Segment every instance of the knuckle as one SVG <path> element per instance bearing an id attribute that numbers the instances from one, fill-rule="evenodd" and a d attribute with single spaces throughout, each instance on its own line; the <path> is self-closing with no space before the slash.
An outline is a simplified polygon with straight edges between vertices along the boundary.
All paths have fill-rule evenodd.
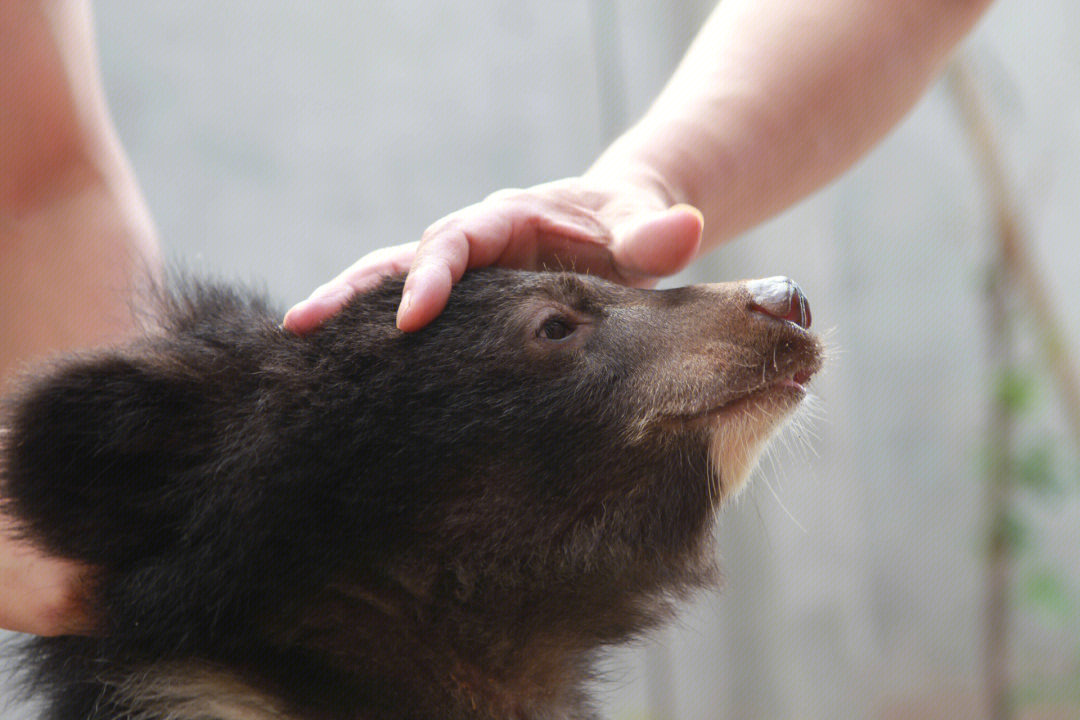
<path id="1" fill-rule="evenodd" d="M 463 223 L 462 219 L 456 213 L 444 217 L 431 224 L 423 233 L 421 237 L 421 245 L 429 243 L 440 236 L 460 230 Z"/>
<path id="2" fill-rule="evenodd" d="M 523 196 L 527 194 L 527 191 L 520 188 L 504 188 L 492 193 L 485 198 L 485 202 L 499 203 L 504 202 L 511 202 L 519 199 Z"/>

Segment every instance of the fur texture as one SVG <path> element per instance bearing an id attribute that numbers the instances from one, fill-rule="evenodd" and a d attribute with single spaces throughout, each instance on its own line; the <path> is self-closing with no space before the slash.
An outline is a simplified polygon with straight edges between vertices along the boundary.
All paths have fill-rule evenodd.
<path id="1" fill-rule="evenodd" d="M 671 602 L 714 579 L 710 531 L 717 506 L 740 487 L 766 437 L 802 398 L 791 377 L 809 377 L 821 363 L 819 341 L 798 325 L 754 311 L 743 283 L 646 292 L 576 275 L 489 270 L 469 273 L 435 323 L 412 335 L 394 329 L 400 277 L 359 298 L 312 336 L 300 338 L 279 329 L 277 312 L 255 293 L 220 284 L 180 279 L 161 292 L 153 323 L 130 345 L 64 358 L 28 380 L 6 406 L 7 438 L 0 469 L 6 506 L 33 543 L 93 567 L 86 591 L 101 631 L 96 637 L 35 640 L 23 650 L 27 685 L 45 699 L 51 720 L 500 719 L 592 718 L 584 688 L 595 651 L 646 631 L 668 616 Z"/>

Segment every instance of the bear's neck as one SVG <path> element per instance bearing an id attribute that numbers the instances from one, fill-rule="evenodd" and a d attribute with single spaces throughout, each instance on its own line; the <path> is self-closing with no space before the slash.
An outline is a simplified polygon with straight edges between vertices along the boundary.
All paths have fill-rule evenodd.
<path id="1" fill-rule="evenodd" d="M 591 717 L 584 688 L 596 644 L 561 635 L 552 628 L 514 626 L 513 612 L 482 613 L 463 604 L 438 606 L 406 597 L 403 591 L 352 587 L 330 589 L 296 630 L 306 651 L 325 659 L 326 666 L 335 668 L 334 687 L 322 691 L 351 700 L 361 710 L 360 717 L 375 720 L 398 718 L 429 718 L 441 720 L 483 720 L 582 719 Z M 336 717 L 333 708 L 315 707 L 317 717 Z M 290 698 L 300 706 L 319 699 L 300 697 Z"/>
<path id="2" fill-rule="evenodd" d="M 314 658 L 326 670 L 306 669 L 295 677 L 318 675 L 326 679 L 314 689 L 284 687 L 291 704 L 314 709 L 310 717 L 382 720 L 432 718 L 442 720 L 579 720 L 592 717 L 584 688 L 591 679 L 591 664 L 600 649 L 639 636 L 669 616 L 673 600 L 714 580 L 712 556 L 700 548 L 678 560 L 661 556 L 617 571 L 591 572 L 581 569 L 564 576 L 553 575 L 541 582 L 527 574 L 468 572 L 464 565 L 451 569 L 430 557 L 392 563 L 393 570 L 344 572 L 348 579 L 323 588 L 318 597 L 304 603 L 303 617 L 281 618 L 281 632 L 272 632 L 273 644 L 298 649 L 304 656 Z M 339 698 L 341 707 L 361 710 L 348 716 L 325 706 L 325 698 Z"/>

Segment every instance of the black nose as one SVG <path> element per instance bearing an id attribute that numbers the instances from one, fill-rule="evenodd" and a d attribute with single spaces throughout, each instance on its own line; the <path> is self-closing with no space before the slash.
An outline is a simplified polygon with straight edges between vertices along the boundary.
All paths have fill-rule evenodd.
<path id="1" fill-rule="evenodd" d="M 803 328 L 809 328 L 811 324 L 811 315 L 808 301 L 799 286 L 791 279 L 782 275 L 763 279 L 748 281 L 746 286 L 751 296 L 751 309 L 776 318 L 793 322 Z"/>

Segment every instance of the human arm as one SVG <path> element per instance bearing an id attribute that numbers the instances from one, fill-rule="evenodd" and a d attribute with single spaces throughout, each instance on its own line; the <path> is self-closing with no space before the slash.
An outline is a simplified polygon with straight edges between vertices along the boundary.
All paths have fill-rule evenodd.
<path id="1" fill-rule="evenodd" d="M 0 3 L 0 339 L 0 391 L 8 387 L 14 373 L 28 361 L 55 352 L 119 339 L 133 323 L 130 301 L 136 278 L 157 268 L 158 254 L 154 227 L 109 118 L 97 67 L 89 5 L 84 1 L 14 0 Z M 47 556 L 15 539 L 10 519 L 0 517 L 0 627 L 39 634 L 56 634 L 87 628 L 80 599 L 80 578 L 85 569 L 69 562 Z"/>
<path id="2" fill-rule="evenodd" d="M 467 268 L 494 263 L 519 267 L 539 267 L 538 262 L 594 270 L 620 281 L 645 284 L 671 272 L 827 183 L 858 159 L 907 113 L 939 70 L 951 49 L 969 30 L 991 0 L 829 0 L 796 4 L 783 0 L 725 0 L 712 12 L 669 82 L 642 119 L 616 140 L 582 176 L 518 191 L 501 192 L 438 221 L 416 243 L 380 250 L 366 256 L 289 312 L 284 325 L 297 332 L 308 331 L 336 312 L 356 290 L 372 285 L 380 274 L 410 269 L 397 322 L 404 331 L 421 328 L 443 309 L 452 285 Z M 699 209 L 705 229 L 698 244 L 699 217 L 687 205 Z"/>

